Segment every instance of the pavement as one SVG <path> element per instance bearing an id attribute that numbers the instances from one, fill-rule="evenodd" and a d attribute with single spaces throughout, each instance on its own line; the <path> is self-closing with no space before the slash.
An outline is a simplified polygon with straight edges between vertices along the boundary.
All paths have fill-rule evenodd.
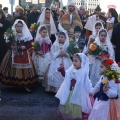
<path id="1" fill-rule="evenodd" d="M 56 98 L 54 93 L 51 93 L 45 92 L 44 88 L 39 83 L 34 90 L 33 89 L 32 93 L 27 93 L 24 89 L 20 89 L 6 86 L 0 84 L 1 95 L 0 108 L 0 120 L 63 120 L 57 115 L 57 111 L 59 104 L 59 100 Z"/>

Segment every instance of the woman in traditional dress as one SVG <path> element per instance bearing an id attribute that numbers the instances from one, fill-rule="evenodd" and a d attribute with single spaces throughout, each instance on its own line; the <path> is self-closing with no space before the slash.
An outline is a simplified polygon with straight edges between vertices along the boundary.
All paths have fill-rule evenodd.
<path id="1" fill-rule="evenodd" d="M 53 35 L 57 33 L 57 30 L 52 16 L 51 12 L 49 8 L 45 8 L 42 12 L 37 22 L 38 23 L 40 23 L 40 25 L 46 25 L 48 29 L 49 35 L 51 37 L 52 43 L 55 41 L 55 35 Z"/>
<path id="2" fill-rule="evenodd" d="M 19 19 L 17 19 L 12 27 L 12 29 L 16 32 L 14 38 L 15 36 L 15 43 L 10 45 L 10 42 L 8 43 L 10 47 L 3 60 L 0 69 L 0 80 L 3 84 L 17 87 L 21 87 L 26 88 L 27 91 L 30 92 L 30 89 L 28 89 L 37 83 L 37 78 L 33 63 L 29 53 L 28 50 L 31 46 L 31 43 L 32 37 L 30 33 L 28 28 L 23 20 Z"/>

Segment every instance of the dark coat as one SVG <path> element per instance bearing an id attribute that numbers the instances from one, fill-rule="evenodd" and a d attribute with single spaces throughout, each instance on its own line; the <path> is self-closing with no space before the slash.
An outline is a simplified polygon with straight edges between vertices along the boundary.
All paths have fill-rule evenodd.
<path id="1" fill-rule="evenodd" d="M 114 26 L 113 31 L 111 41 L 114 46 L 115 44 L 116 49 L 115 47 L 115 58 L 116 62 L 120 62 L 120 23 L 118 23 Z"/>
<path id="2" fill-rule="evenodd" d="M 5 54 L 6 54 L 7 49 L 6 44 L 4 38 L 4 34 L 9 27 L 11 27 L 11 26 L 10 22 L 4 19 L 0 19 L 0 23 L 4 26 L 2 27 L 0 27 L 0 65 L 2 61 L 2 59 L 3 59 Z"/>
<path id="3" fill-rule="evenodd" d="M 17 19 L 21 19 L 22 20 L 26 23 L 26 18 L 23 16 L 17 16 L 19 17 L 15 17 L 13 21 L 13 25 L 14 23 Z"/>
<path id="4" fill-rule="evenodd" d="M 40 14 L 39 12 L 34 13 L 36 12 L 31 12 L 28 16 L 28 21 L 27 19 L 28 24 L 28 28 L 30 28 L 31 24 L 36 23 L 37 23 L 38 18 Z"/>
<path id="5" fill-rule="evenodd" d="M 9 20 L 7 21 L 12 22 L 13 19 L 12 15 L 8 14 L 6 18 L 6 20 Z"/>

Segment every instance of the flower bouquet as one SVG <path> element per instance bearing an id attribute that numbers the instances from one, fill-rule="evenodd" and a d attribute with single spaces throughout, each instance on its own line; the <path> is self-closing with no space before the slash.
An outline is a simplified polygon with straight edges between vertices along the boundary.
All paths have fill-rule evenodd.
<path id="1" fill-rule="evenodd" d="M 100 46 L 95 43 L 91 43 L 88 49 L 89 50 L 89 54 L 92 55 L 99 55 L 100 54 L 102 50 Z"/>
<path id="2" fill-rule="evenodd" d="M 76 44 L 74 40 L 71 40 L 69 43 L 69 45 L 67 51 L 71 57 L 75 54 L 78 53 L 82 52 L 81 51 L 78 44 Z"/>
<path id="3" fill-rule="evenodd" d="M 31 23 L 30 30 L 31 31 L 33 32 L 37 30 L 40 25 L 40 23 L 33 23 L 32 25 Z"/>
<path id="4" fill-rule="evenodd" d="M 103 74 L 107 79 L 106 79 L 101 83 L 106 84 L 108 84 L 110 80 L 114 80 L 115 81 L 119 79 L 120 77 L 120 73 L 116 70 L 114 64 L 113 66 L 114 61 L 110 59 L 108 59 L 108 61 L 107 59 L 105 63 L 106 69 Z"/>
<path id="5" fill-rule="evenodd" d="M 8 28 L 6 32 L 4 34 L 4 38 L 6 43 L 10 43 L 9 42 L 12 44 L 16 44 L 15 35 L 17 33 L 10 28 Z"/>
<path id="6" fill-rule="evenodd" d="M 35 51 L 40 51 L 40 45 L 38 41 L 34 41 L 33 43 L 32 41 L 32 46 Z"/>

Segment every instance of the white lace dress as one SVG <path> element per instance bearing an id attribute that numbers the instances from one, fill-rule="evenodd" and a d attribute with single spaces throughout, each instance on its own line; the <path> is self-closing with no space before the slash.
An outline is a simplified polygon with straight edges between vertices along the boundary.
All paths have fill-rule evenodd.
<path id="1" fill-rule="evenodd" d="M 51 57 L 50 52 L 51 44 L 51 40 L 48 38 L 44 38 L 46 39 L 39 38 L 38 41 L 40 43 L 41 49 L 40 51 L 43 52 L 43 55 L 36 54 L 36 52 L 33 53 L 32 58 L 35 66 L 36 72 L 37 70 L 38 77 L 40 81 L 43 79 L 45 73 L 49 63 L 50 63 Z"/>
<path id="2" fill-rule="evenodd" d="M 63 57 L 58 57 L 58 56 L 60 52 L 60 47 L 56 47 L 54 44 L 51 49 L 52 59 L 49 69 L 48 74 L 48 85 L 53 86 L 51 87 L 59 88 L 61 85 L 64 79 L 64 77 L 60 74 L 62 73 L 58 72 L 58 68 L 60 67 L 61 62 L 63 62 L 64 66 L 64 70 L 66 71 L 72 64 L 72 62 L 70 58 L 68 52 L 67 54 L 66 49 L 62 49 L 66 52 L 67 56 Z"/>

